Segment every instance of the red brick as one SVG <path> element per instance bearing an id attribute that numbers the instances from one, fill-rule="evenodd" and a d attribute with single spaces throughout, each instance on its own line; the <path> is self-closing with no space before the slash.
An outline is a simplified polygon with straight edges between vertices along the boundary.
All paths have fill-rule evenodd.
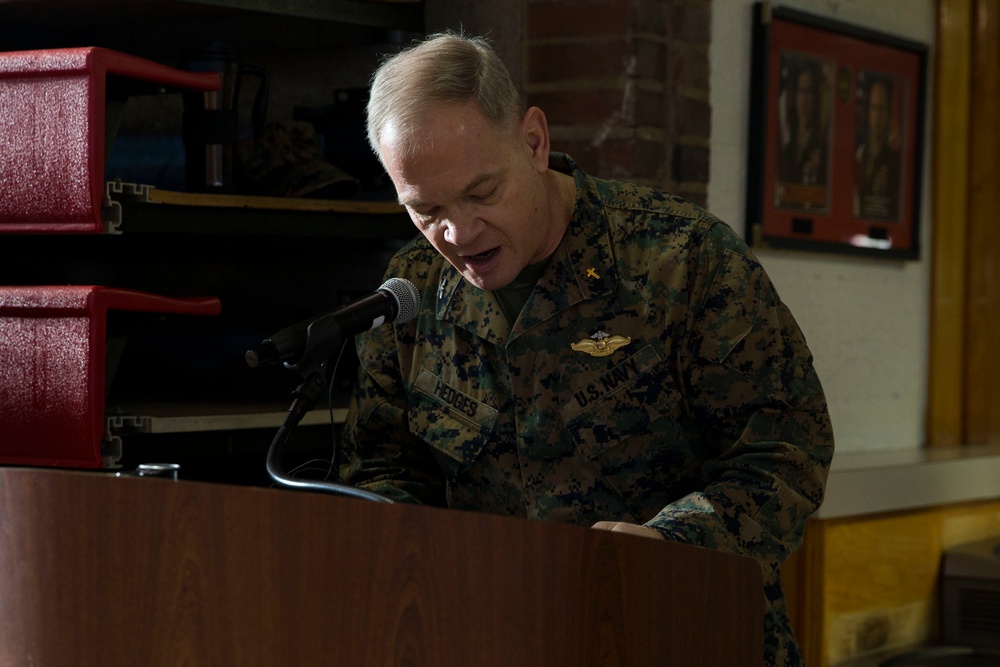
<path id="1" fill-rule="evenodd" d="M 634 138 L 610 139 L 595 146 L 591 141 L 561 141 L 553 145 L 553 149 L 571 155 L 585 171 L 597 177 L 649 182 L 663 182 L 667 162 L 663 144 Z"/>
<path id="2" fill-rule="evenodd" d="M 666 94 L 634 87 L 624 88 L 610 89 L 571 91 L 537 92 L 530 95 L 528 101 L 529 105 L 537 106 L 545 112 L 550 125 L 599 125 L 613 115 L 623 113 L 628 115 L 620 121 L 631 126 L 644 126 L 668 129 L 668 112 L 671 101 Z M 632 97 L 628 100 L 624 99 L 627 94 Z"/>
<path id="3" fill-rule="evenodd" d="M 668 30 L 668 35 L 685 41 L 708 44 L 711 37 L 711 14 L 712 8 L 709 0 L 674 0 L 670 3 L 670 24 Z"/>
<path id="4" fill-rule="evenodd" d="M 639 175 L 646 178 L 658 181 L 662 181 L 665 172 L 667 168 L 666 149 L 664 145 L 660 142 L 640 140 L 637 146 L 637 162 Z"/>
<path id="5" fill-rule="evenodd" d="M 669 77 L 668 84 L 672 89 L 687 88 L 707 91 L 709 87 L 710 67 L 707 49 L 698 48 L 682 44 L 673 44 L 668 49 Z"/>
<path id="6" fill-rule="evenodd" d="M 645 175 L 640 173 L 639 164 L 638 148 L 634 139 L 619 139 L 606 141 L 595 148 L 598 160 L 595 175 L 601 177 L 628 180 L 634 180 Z"/>
<path id="7" fill-rule="evenodd" d="M 530 83 L 544 83 L 557 81 L 578 80 L 613 79 L 624 73 L 628 58 L 631 54 L 629 44 L 623 39 L 615 38 L 576 43 L 553 45 L 530 45 L 528 50 L 527 77 Z"/>
<path id="8" fill-rule="evenodd" d="M 527 12 L 528 38 L 576 37 L 597 35 L 624 34 L 630 28 L 632 20 L 632 0 L 608 0 L 592 2 L 582 2 L 578 0 L 560 0 L 540 2 L 536 0 L 528 5 Z"/>
<path id="9" fill-rule="evenodd" d="M 666 128 L 669 117 L 669 108 L 672 101 L 667 94 L 660 92 L 638 89 L 635 95 L 635 116 L 637 125 Z"/>
<path id="10" fill-rule="evenodd" d="M 621 110 L 623 90 L 604 89 L 598 90 L 569 91 L 534 93 L 529 98 L 529 104 L 540 107 L 545 113 L 550 125 L 596 125 Z"/>
<path id="11" fill-rule="evenodd" d="M 707 196 L 704 188 L 700 187 L 697 184 L 683 183 L 669 188 L 673 193 L 690 201 L 699 207 L 706 208 L 707 204 Z"/>
<path id="12" fill-rule="evenodd" d="M 703 91 L 706 97 L 709 86 L 708 46 L 711 35 L 712 0 L 527 0 L 525 83 L 534 89 L 530 102 L 544 108 L 558 136 L 580 136 L 579 128 L 586 128 L 585 139 L 555 141 L 552 148 L 570 153 L 587 171 L 595 175 L 655 184 L 684 192 L 697 203 L 703 203 L 709 163 L 710 106 L 696 94 Z M 615 128 L 661 130 L 669 141 L 642 140 L 633 135 L 621 139 L 616 132 L 594 146 L 607 119 L 615 119 Z M 593 86 L 599 80 L 605 88 Z M 670 144 L 680 138 L 684 144 Z"/>
<path id="13" fill-rule="evenodd" d="M 671 2 L 662 0 L 636 0 L 635 4 L 633 25 L 636 30 L 663 36 L 667 35 Z"/>
<path id="14" fill-rule="evenodd" d="M 577 162 L 581 169 L 592 175 L 597 175 L 598 156 L 598 152 L 589 142 L 581 141 L 573 141 L 563 140 L 552 143 L 552 150 L 567 153 Z"/>
<path id="15" fill-rule="evenodd" d="M 682 97 L 674 97 L 674 109 L 675 113 L 674 122 L 674 135 L 686 135 L 706 139 L 710 138 L 711 122 L 711 105 L 704 100 Z"/>
<path id="16" fill-rule="evenodd" d="M 667 50 L 666 45 L 637 39 L 634 43 L 634 49 L 636 60 L 635 77 L 663 81 L 667 71 Z"/>
<path id="17" fill-rule="evenodd" d="M 670 22 L 671 2 L 664 0 L 535 0 L 528 5 L 527 17 L 528 37 L 539 39 L 596 35 L 621 34 L 638 31 L 662 35 L 666 34 Z"/>
<path id="18" fill-rule="evenodd" d="M 580 165 L 584 170 L 596 177 L 629 179 L 637 176 L 638 158 L 633 139 L 616 139 L 603 142 L 596 146 L 592 143 L 587 141 L 562 141 L 553 149 L 569 153 Z"/>
<path id="19" fill-rule="evenodd" d="M 707 148 L 680 144 L 674 147 L 672 163 L 672 176 L 674 180 L 704 183 L 708 183 L 709 167 L 709 152 Z"/>

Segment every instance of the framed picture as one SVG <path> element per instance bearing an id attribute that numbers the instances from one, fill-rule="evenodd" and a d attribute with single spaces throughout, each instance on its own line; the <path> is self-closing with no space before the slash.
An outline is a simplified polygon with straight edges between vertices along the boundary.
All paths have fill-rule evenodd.
<path id="1" fill-rule="evenodd" d="M 747 216 L 748 241 L 756 247 L 788 247 L 909 259 L 919 258 L 918 233 L 927 46 L 912 41 L 759 1 L 754 8 Z"/>

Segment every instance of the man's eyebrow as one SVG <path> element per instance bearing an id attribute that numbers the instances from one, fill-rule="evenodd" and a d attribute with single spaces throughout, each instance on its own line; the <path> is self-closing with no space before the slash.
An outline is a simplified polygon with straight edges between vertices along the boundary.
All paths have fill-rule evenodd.
<path id="1" fill-rule="evenodd" d="M 487 173 L 479 176 L 474 179 L 460 191 L 459 198 L 464 198 L 484 183 L 496 178 L 500 175 L 496 173 Z M 419 208 L 430 205 L 420 200 L 410 200 L 400 197 L 397 202 L 401 205 L 412 208 Z"/>

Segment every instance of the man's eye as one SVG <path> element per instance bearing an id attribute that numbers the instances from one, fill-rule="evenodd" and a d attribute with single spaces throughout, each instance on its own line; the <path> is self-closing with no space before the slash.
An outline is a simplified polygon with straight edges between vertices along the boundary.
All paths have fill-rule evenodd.
<path id="1" fill-rule="evenodd" d="M 485 192 L 472 194 L 471 199 L 482 202 L 491 200 L 498 192 L 498 187 L 495 187 Z"/>
<path id="2" fill-rule="evenodd" d="M 425 224 L 431 222 L 436 216 L 438 210 L 436 207 L 426 211 L 411 210 L 413 217 L 418 221 Z"/>

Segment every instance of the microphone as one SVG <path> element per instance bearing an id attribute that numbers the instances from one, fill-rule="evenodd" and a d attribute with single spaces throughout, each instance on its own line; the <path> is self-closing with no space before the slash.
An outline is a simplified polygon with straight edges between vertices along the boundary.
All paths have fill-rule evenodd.
<path id="1" fill-rule="evenodd" d="M 394 277 L 389 279 L 375 292 L 323 315 L 291 325 L 263 340 L 258 347 L 246 352 L 246 361 L 250 367 L 281 363 L 294 366 L 307 350 L 313 351 L 318 346 L 335 347 L 345 338 L 373 329 L 387 322 L 402 323 L 413 319 L 419 310 L 420 296 L 415 286 L 408 280 Z"/>

